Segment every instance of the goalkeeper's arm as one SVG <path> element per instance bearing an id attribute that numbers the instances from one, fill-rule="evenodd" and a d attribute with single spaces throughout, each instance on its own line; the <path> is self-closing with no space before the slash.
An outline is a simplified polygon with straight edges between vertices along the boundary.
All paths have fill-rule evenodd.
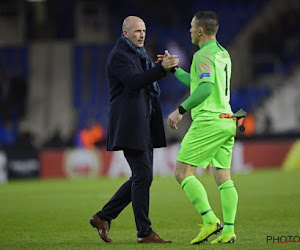
<path id="1" fill-rule="evenodd" d="M 186 86 L 190 88 L 190 74 L 185 71 L 182 69 L 178 67 L 174 73 L 174 76 L 181 82 Z"/>
<path id="2" fill-rule="evenodd" d="M 189 96 L 189 98 L 184 101 L 179 108 L 179 113 L 182 114 L 189 110 L 190 110 L 195 107 L 202 103 L 212 92 L 214 85 L 213 83 L 209 82 L 202 82 L 204 83 L 200 83 L 196 90 Z"/>

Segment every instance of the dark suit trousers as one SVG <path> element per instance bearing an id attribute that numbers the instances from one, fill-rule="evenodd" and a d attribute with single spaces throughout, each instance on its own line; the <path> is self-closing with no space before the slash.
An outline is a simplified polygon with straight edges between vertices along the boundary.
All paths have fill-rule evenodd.
<path id="1" fill-rule="evenodd" d="M 132 201 L 132 205 L 137 229 L 137 237 L 145 237 L 149 235 L 153 232 L 151 227 L 151 223 L 148 217 L 149 213 L 149 194 L 150 188 L 153 178 L 153 150 L 148 151 L 146 152 L 142 151 L 124 150 L 124 155 L 132 171 L 132 175 L 129 180 L 124 183 L 113 196 L 108 203 L 104 206 L 102 210 L 97 213 L 98 217 L 109 222 L 110 223 L 112 219 L 115 219 L 126 206 Z"/>

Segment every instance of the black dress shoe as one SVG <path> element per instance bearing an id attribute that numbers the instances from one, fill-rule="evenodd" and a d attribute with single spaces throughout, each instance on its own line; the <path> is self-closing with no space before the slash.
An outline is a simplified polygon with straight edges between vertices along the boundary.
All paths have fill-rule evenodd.
<path id="1" fill-rule="evenodd" d="M 110 229 L 110 226 L 108 222 L 104 220 L 102 220 L 95 214 L 89 221 L 92 226 L 96 228 L 102 240 L 108 243 L 112 243 L 112 240 L 108 237 L 108 233 Z"/>

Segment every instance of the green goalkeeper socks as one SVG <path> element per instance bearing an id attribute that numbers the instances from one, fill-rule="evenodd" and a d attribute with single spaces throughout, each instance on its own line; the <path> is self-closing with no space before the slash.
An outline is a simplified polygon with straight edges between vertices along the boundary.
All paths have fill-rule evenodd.
<path id="1" fill-rule="evenodd" d="M 181 182 L 181 186 L 190 200 L 193 204 L 198 212 L 201 214 L 203 221 L 204 225 L 212 224 L 216 221 L 217 217 L 211 209 L 208 199 L 207 194 L 205 189 L 199 180 L 194 176 L 188 176 Z"/>
<path id="2" fill-rule="evenodd" d="M 232 180 L 229 180 L 219 186 L 222 207 L 223 213 L 224 225 L 223 229 L 222 234 L 233 233 L 234 231 L 234 223 L 236 215 L 238 199 L 238 195 Z"/>

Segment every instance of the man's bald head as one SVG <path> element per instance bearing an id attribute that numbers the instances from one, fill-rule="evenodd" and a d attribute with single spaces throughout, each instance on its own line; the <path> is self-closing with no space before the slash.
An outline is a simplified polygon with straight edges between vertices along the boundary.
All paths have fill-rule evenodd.
<path id="1" fill-rule="evenodd" d="M 144 21 L 140 18 L 136 16 L 129 16 L 124 19 L 122 28 L 124 36 L 128 38 L 136 47 L 143 47 L 146 34 L 146 27 Z"/>
<path id="2" fill-rule="evenodd" d="M 140 17 L 134 16 L 129 16 L 125 18 L 123 22 L 122 29 L 123 31 L 126 30 L 130 29 L 132 25 L 136 25 L 135 24 L 140 22 L 144 23 L 144 22 Z"/>

